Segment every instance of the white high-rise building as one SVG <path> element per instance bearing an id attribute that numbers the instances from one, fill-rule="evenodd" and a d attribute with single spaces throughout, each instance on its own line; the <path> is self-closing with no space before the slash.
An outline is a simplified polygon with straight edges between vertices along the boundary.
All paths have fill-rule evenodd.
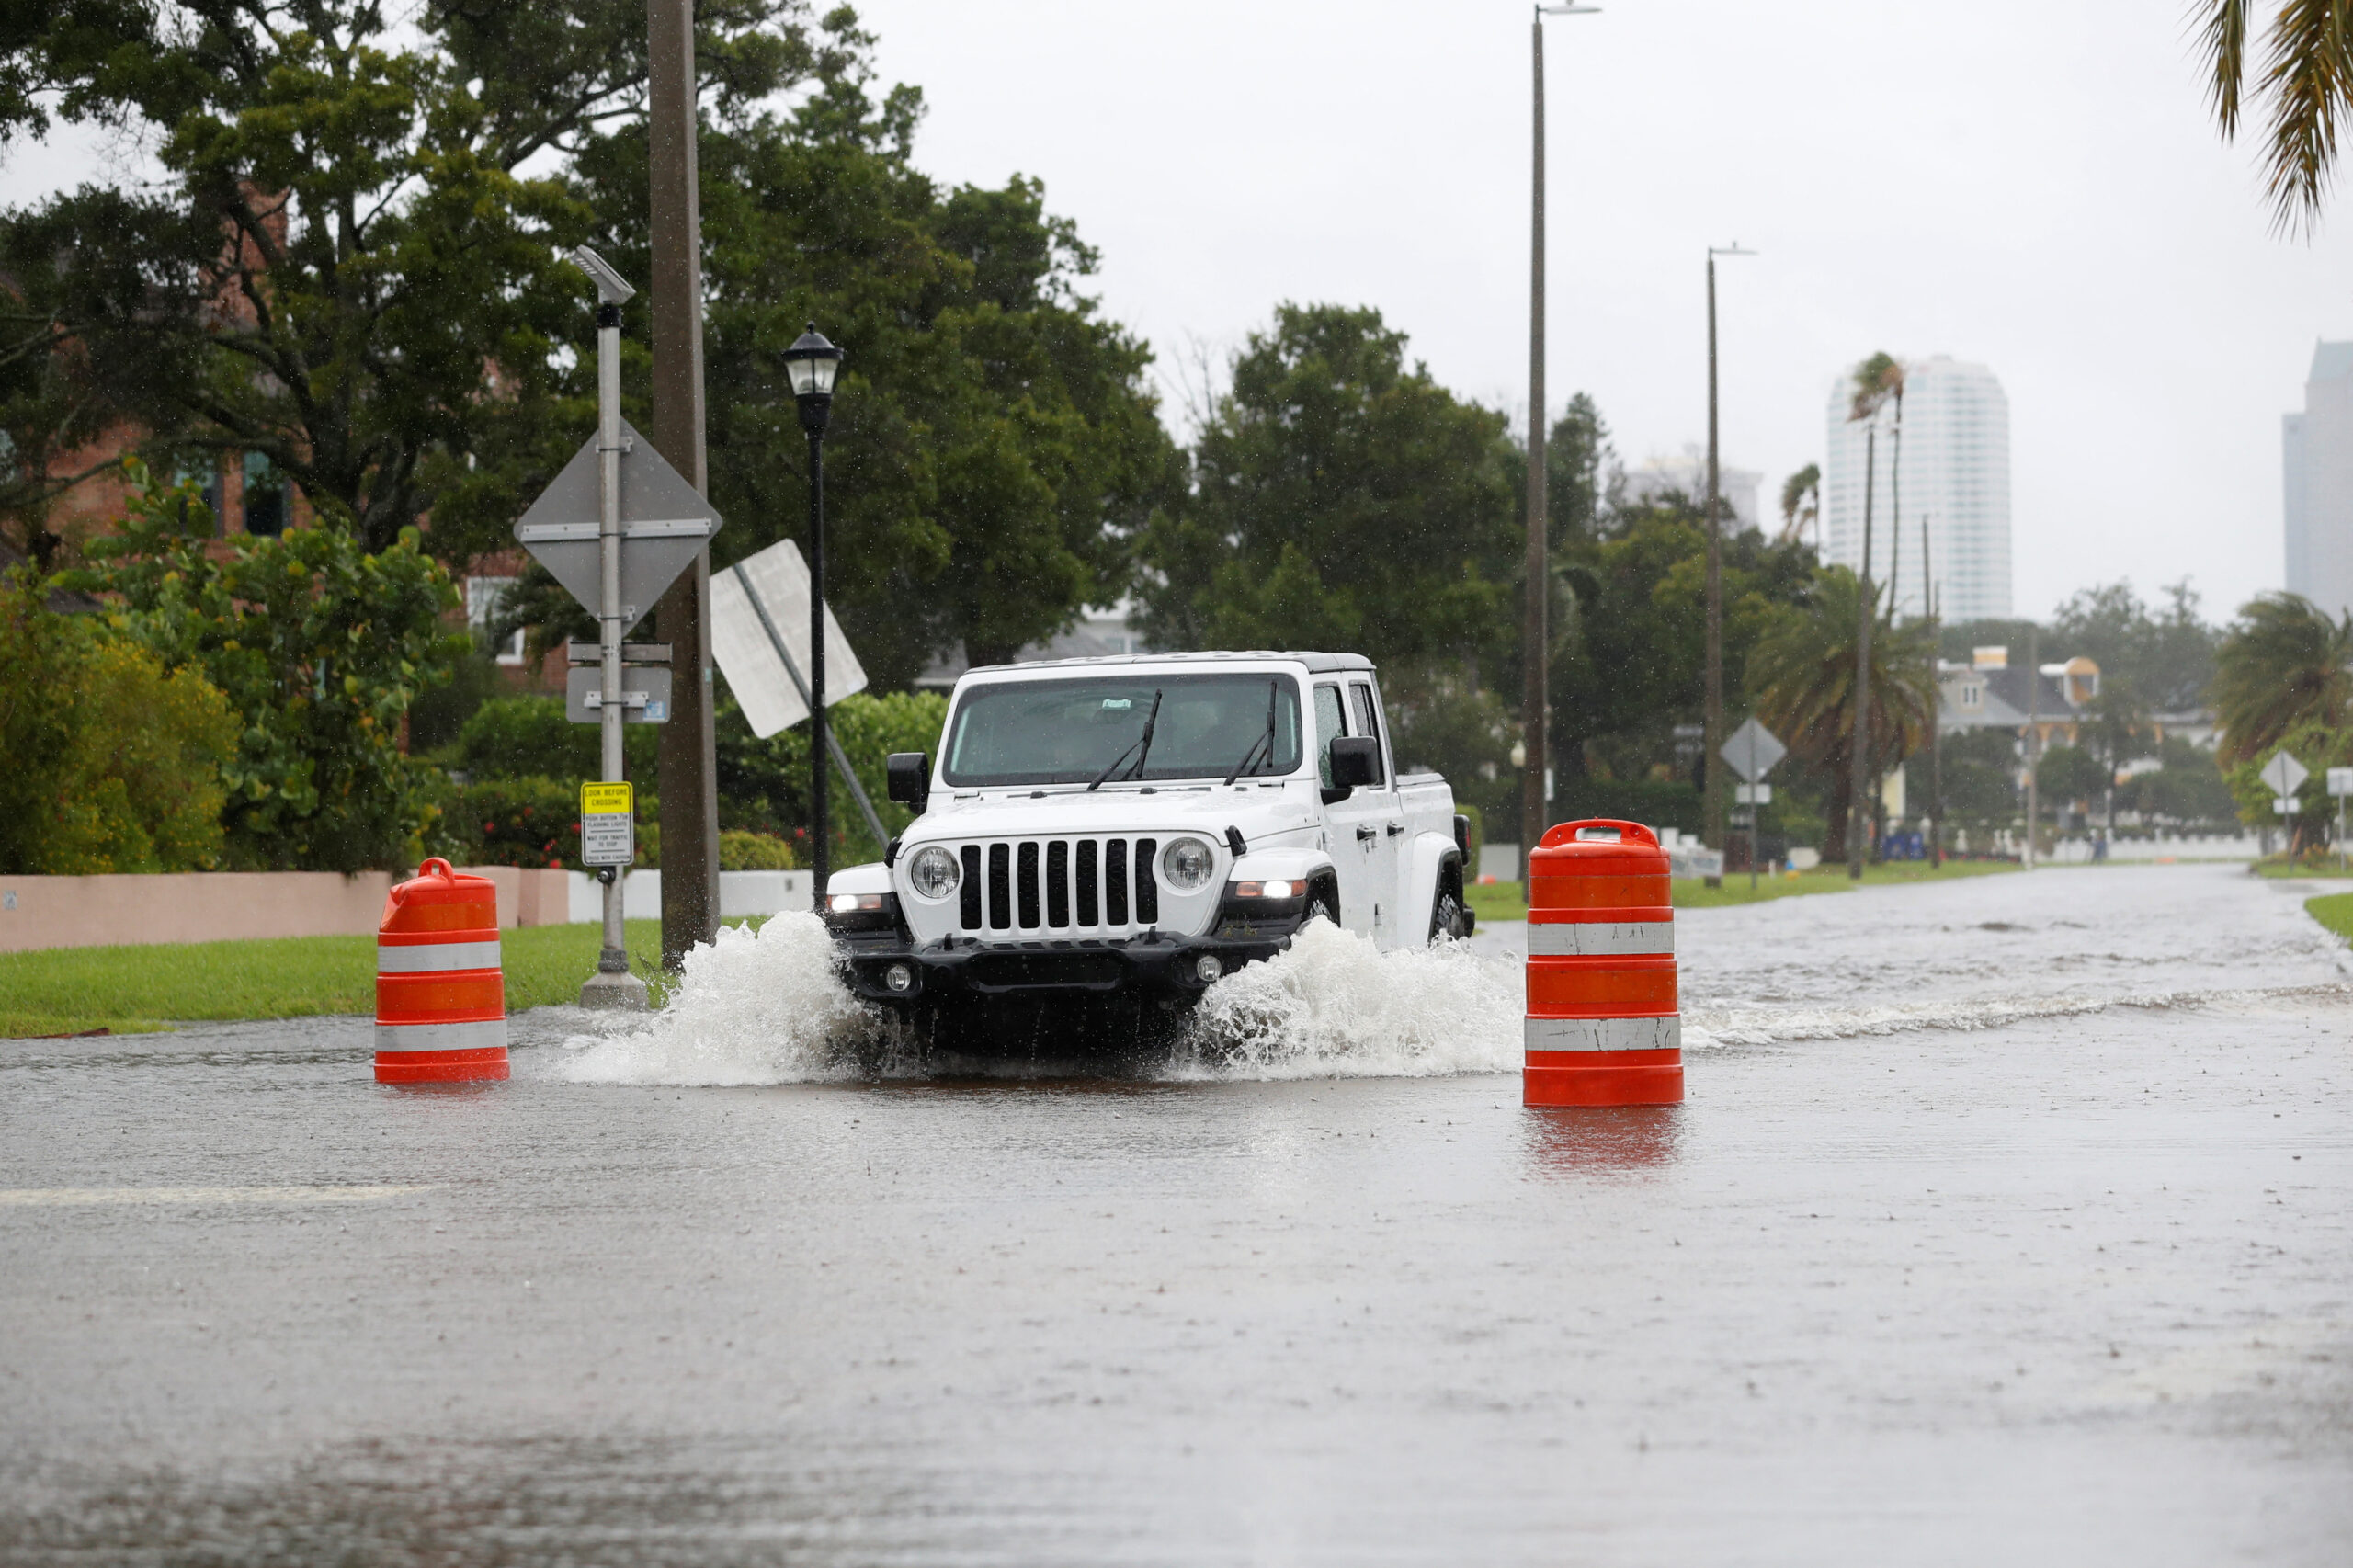
<path id="1" fill-rule="evenodd" d="M 1927 546 L 1938 614 L 1947 623 L 2008 617 L 2013 612 L 2007 398 L 1991 369 L 1940 355 L 1907 367 L 1899 473 L 1892 406 L 1880 416 L 1874 468 L 1870 574 L 1875 582 L 1893 585 L 1897 612 L 1912 617 L 1923 613 L 1922 519 L 1927 521 Z M 1842 375 L 1830 392 L 1823 494 L 1825 561 L 1859 569 L 1862 563 L 1867 429 L 1850 419 L 1852 378 Z"/>
<path id="2" fill-rule="evenodd" d="M 2306 386 L 2304 412 L 2283 416 L 2283 492 L 2285 520 L 2285 585 L 2289 591 L 2305 597 L 2335 618 L 2353 609 L 2353 343 L 2317 343 Z"/>
<path id="3" fill-rule="evenodd" d="M 1646 503 L 1664 499 L 1668 494 L 1678 494 L 1696 507 L 1703 506 L 1706 491 L 1706 459 L 1704 447 L 1690 443 L 1680 457 L 1653 456 L 1638 467 L 1623 472 L 1624 494 L 1631 502 Z M 1763 473 L 1725 464 L 1719 460 L 1718 494 L 1733 513 L 1733 531 L 1760 528 L 1758 497 Z"/>

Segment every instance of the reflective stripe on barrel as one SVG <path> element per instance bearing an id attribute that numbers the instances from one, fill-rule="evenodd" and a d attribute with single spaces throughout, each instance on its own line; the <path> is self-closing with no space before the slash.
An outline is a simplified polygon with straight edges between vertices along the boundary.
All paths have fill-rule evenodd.
<path id="1" fill-rule="evenodd" d="M 445 860 L 427 859 L 417 877 L 391 890 L 380 925 L 375 1076 L 381 1083 L 449 1082 L 506 1078 L 509 1069 L 494 886 L 485 878 L 455 874 Z"/>
<path id="2" fill-rule="evenodd" d="M 1674 926 L 1671 919 L 1612 919 L 1602 921 L 1559 922 L 1529 920 L 1527 930 L 1529 957 L 1576 957 L 1603 955 L 1674 954 Z"/>
<path id="3" fill-rule="evenodd" d="M 1683 1097 L 1678 987 L 1667 858 L 1648 828 L 1628 822 L 1587 821 L 1550 828 L 1529 859 L 1523 1100 L 1530 1106 L 1586 1106 L 1678 1103 Z"/>

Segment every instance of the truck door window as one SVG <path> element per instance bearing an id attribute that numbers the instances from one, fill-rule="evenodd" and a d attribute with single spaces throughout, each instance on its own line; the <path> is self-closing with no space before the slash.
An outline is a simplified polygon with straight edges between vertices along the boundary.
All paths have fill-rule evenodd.
<path id="1" fill-rule="evenodd" d="M 1353 684 L 1351 689 L 1355 703 L 1356 733 L 1380 739 L 1381 730 L 1377 717 L 1377 706 L 1370 687 L 1361 684 Z"/>
<path id="2" fill-rule="evenodd" d="M 1334 738 L 1347 733 L 1340 693 L 1337 686 L 1319 685 L 1314 689 L 1314 709 L 1321 784 L 1324 789 L 1332 788 L 1331 744 Z"/>

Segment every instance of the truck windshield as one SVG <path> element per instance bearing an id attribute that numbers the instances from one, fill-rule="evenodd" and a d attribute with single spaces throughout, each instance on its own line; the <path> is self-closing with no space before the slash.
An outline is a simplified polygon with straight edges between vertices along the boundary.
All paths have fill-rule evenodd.
<path id="1" fill-rule="evenodd" d="M 965 692 L 945 753 L 944 781 L 956 788 L 1091 782 L 1111 768 L 1109 781 L 1290 775 L 1302 757 L 1298 687 L 1289 675 L 1164 673 L 985 684 Z M 1158 694 L 1158 712 L 1148 748 L 1141 744 Z M 1274 733 L 1271 747 L 1266 744 L 1271 706 Z"/>

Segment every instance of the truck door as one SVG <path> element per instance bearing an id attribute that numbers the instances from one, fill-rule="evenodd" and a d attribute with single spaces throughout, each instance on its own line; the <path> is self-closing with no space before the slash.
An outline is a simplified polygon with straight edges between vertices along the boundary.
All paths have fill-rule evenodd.
<path id="1" fill-rule="evenodd" d="M 1382 776 L 1377 787 L 1357 791 L 1368 807 L 1368 819 L 1356 835 L 1364 847 L 1375 903 L 1373 932 L 1379 944 L 1389 947 L 1405 939 L 1411 925 L 1400 905 L 1403 819 L 1393 759 L 1381 719 L 1380 703 L 1369 680 L 1356 679 L 1349 683 L 1351 733 L 1371 736 L 1381 743 Z M 1372 836 L 1365 837 L 1362 827 L 1373 829 Z"/>
<path id="2" fill-rule="evenodd" d="M 1358 787 L 1348 798 L 1324 805 L 1328 850 L 1338 874 L 1342 926 L 1359 934 L 1377 936 L 1375 908 L 1389 896 L 1379 885 L 1375 846 L 1381 841 L 1381 794 L 1378 787 Z M 1338 684 L 1318 684 L 1313 693 L 1321 786 L 1327 790 L 1332 786 L 1330 750 L 1333 738 L 1351 733 L 1344 696 Z"/>

